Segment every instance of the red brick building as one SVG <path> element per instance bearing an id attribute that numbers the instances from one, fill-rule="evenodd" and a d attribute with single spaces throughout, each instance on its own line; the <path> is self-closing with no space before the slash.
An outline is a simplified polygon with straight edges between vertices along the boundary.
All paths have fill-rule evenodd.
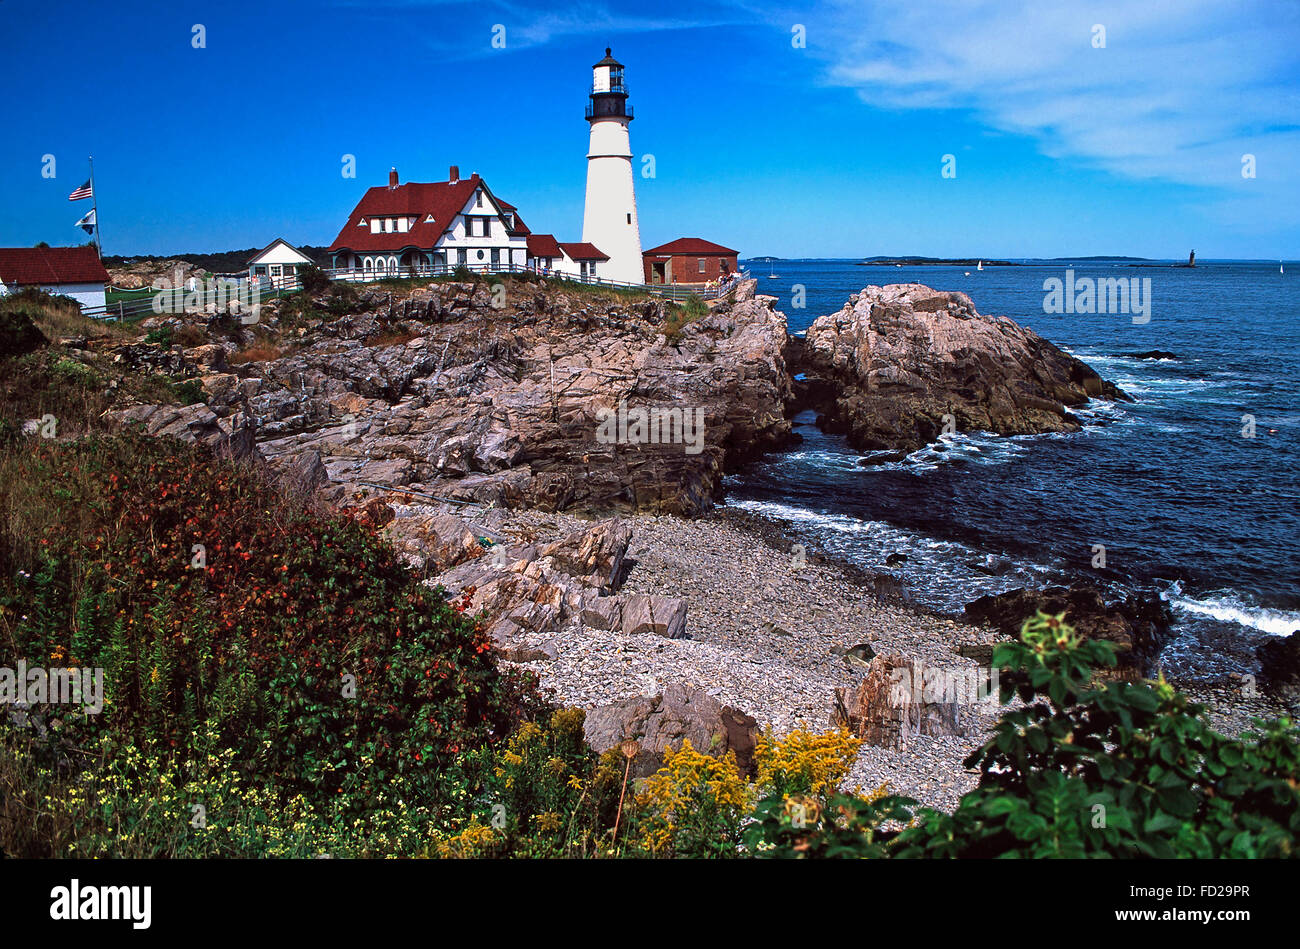
<path id="1" fill-rule="evenodd" d="M 645 280 L 646 284 L 706 284 L 738 271 L 738 251 L 698 238 L 681 238 L 643 252 Z"/>

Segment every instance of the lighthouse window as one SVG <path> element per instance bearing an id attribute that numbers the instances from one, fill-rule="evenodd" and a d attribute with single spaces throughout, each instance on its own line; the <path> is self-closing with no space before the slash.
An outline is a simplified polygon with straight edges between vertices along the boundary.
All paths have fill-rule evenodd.
<path id="1" fill-rule="evenodd" d="M 626 218 L 627 216 L 627 222 L 630 226 L 631 222 L 631 217 L 630 213 L 627 213 Z"/>

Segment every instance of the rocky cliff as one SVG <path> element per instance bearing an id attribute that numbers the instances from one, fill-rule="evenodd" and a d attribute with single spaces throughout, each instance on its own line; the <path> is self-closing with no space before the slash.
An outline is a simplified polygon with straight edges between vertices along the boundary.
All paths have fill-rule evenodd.
<path id="1" fill-rule="evenodd" d="M 791 440 L 785 407 L 794 399 L 783 353 L 787 337 L 784 316 L 750 293 L 690 319 L 670 303 L 605 294 L 603 299 L 514 280 L 496 292 L 490 283 L 434 284 L 399 301 L 376 292 L 363 292 L 358 312 L 301 326 L 299 340 L 265 358 L 209 373 L 201 381 L 220 412 L 237 409 L 259 419 L 258 437 L 261 453 L 276 464 L 314 465 L 302 458 L 318 455 L 328 477 L 347 493 L 361 483 L 414 488 L 434 495 L 503 505 L 590 511 L 637 510 L 693 515 L 711 504 L 723 473 Z"/>
<path id="2" fill-rule="evenodd" d="M 271 302 L 256 325 L 235 327 L 228 341 L 192 347 L 123 346 L 121 358 L 144 369 L 200 375 L 206 405 L 180 414 L 135 408 L 128 416 L 173 435 L 177 429 L 244 454 L 254 432 L 260 454 L 340 502 L 375 487 L 408 489 L 444 499 L 599 514 L 626 510 L 694 516 L 716 500 L 723 474 L 795 440 L 789 420 L 797 409 L 816 408 L 824 428 L 845 433 L 856 448 L 911 451 L 938 437 L 945 425 L 1009 435 L 1074 430 L 1079 424 L 1069 410 L 1093 397 L 1127 398 L 1087 366 L 1008 318 L 981 315 L 964 293 L 941 293 L 917 284 L 865 288 L 839 312 L 816 320 L 803 339 L 787 336 L 785 317 L 748 282 L 732 301 L 690 312 L 663 300 L 513 279 L 430 285 L 401 294 L 336 286 L 323 296 Z M 175 317 L 171 329 L 191 340 L 203 334 Z"/>
<path id="3" fill-rule="evenodd" d="M 919 284 L 865 287 L 838 312 L 815 320 L 804 339 L 793 338 L 787 355 L 794 371 L 805 376 L 798 384 L 799 405 L 819 411 L 824 427 L 846 434 L 852 446 L 865 450 L 915 450 L 941 435 L 948 415 L 956 431 L 982 430 L 1007 435 L 1077 430 L 1079 422 L 1068 410 L 1092 398 L 1127 399 L 1118 388 L 1102 379 L 1086 365 L 1008 318 L 979 314 L 967 294 L 939 292 Z"/>

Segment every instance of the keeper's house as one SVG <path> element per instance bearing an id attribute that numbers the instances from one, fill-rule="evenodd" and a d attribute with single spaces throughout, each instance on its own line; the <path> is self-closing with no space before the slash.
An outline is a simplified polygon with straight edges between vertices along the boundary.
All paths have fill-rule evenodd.
<path id="1" fill-rule="evenodd" d="M 314 261 L 295 247 L 282 239 L 278 238 L 248 261 L 248 273 L 250 278 L 258 283 L 267 283 L 276 289 L 294 284 L 299 268 L 314 264 Z"/>
<path id="2" fill-rule="evenodd" d="M 0 296 L 30 287 L 34 287 L 49 293 L 67 296 L 77 301 L 83 308 L 103 308 L 105 304 L 105 286 L 110 279 L 94 246 L 73 247 L 0 248 Z"/>
<path id="3" fill-rule="evenodd" d="M 457 166 L 451 166 L 447 182 L 399 184 L 396 169 L 390 171 L 388 187 L 370 187 L 350 216 L 347 223 L 329 249 L 331 268 L 362 279 L 447 273 L 462 265 L 474 271 L 529 270 L 588 280 L 600 279 L 609 257 L 590 243 L 559 243 L 552 234 L 533 234 L 512 204 L 495 195 L 477 173 L 462 180 Z"/>
<path id="4" fill-rule="evenodd" d="M 643 252 L 645 283 L 650 284 L 707 284 L 738 271 L 738 251 L 698 238 L 681 238 Z"/>
<path id="5" fill-rule="evenodd" d="M 329 250 L 332 269 L 354 271 L 363 276 L 402 276 L 441 273 L 462 265 L 486 272 L 499 267 L 526 268 L 528 231 L 513 205 L 498 199 L 477 174 L 461 179 L 457 166 L 451 166 L 447 182 L 399 184 L 397 170 L 391 170 L 388 187 L 372 187 L 365 193 Z"/>

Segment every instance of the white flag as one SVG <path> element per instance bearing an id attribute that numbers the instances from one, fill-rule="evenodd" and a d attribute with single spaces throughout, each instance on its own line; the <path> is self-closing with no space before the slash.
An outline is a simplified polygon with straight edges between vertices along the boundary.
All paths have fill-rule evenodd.
<path id="1" fill-rule="evenodd" d="M 76 225 L 86 231 L 87 234 L 93 234 L 96 225 L 95 210 L 93 210 L 76 223 Z"/>

